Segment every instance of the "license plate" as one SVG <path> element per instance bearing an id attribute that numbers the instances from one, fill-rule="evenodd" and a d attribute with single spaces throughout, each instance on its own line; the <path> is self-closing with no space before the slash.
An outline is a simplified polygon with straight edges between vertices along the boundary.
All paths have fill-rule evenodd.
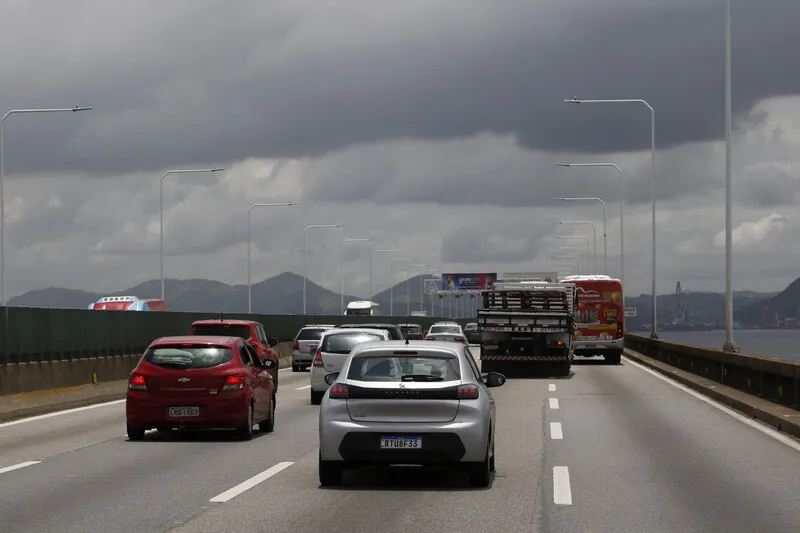
<path id="1" fill-rule="evenodd" d="M 419 437 L 399 437 L 385 436 L 381 438 L 381 449 L 422 449 L 422 439 Z"/>
<path id="2" fill-rule="evenodd" d="M 178 417 L 182 418 L 187 417 L 195 417 L 199 416 L 200 412 L 200 408 L 195 406 L 185 406 L 181 407 L 169 407 L 169 417 Z"/>

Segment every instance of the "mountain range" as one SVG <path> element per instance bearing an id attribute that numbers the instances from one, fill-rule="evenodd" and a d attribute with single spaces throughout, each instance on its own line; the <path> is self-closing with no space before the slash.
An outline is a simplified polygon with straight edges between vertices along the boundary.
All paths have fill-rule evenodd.
<path id="1" fill-rule="evenodd" d="M 241 313 L 247 312 L 247 285 L 233 285 L 206 279 L 178 280 L 169 278 L 165 282 L 167 308 L 173 311 L 187 311 Z M 773 327 L 778 323 L 792 322 L 800 313 L 800 277 L 779 293 L 762 293 L 750 291 L 738 291 L 734 293 L 734 318 L 741 327 Z M 725 300 L 723 294 L 712 292 L 685 292 L 658 296 L 659 325 L 666 324 L 676 328 L 689 327 L 719 327 L 724 321 Z M 102 296 L 133 295 L 143 298 L 160 298 L 160 280 L 151 280 L 117 293 L 104 294 L 54 287 L 32 291 L 10 299 L 9 306 L 32 307 L 73 308 L 84 309 Z M 303 277 L 291 272 L 285 272 L 252 285 L 252 312 L 262 314 L 303 314 Z M 306 290 L 307 314 L 340 314 L 341 295 L 307 279 Z M 650 295 L 642 294 L 638 296 L 626 296 L 626 307 L 635 307 L 637 316 L 626 320 L 629 329 L 647 328 L 651 320 L 652 300 Z M 394 286 L 394 310 L 397 315 L 406 313 L 406 280 Z M 429 276 L 415 276 L 409 280 L 410 309 L 420 309 L 420 282 Z M 380 304 L 383 315 L 390 312 L 390 288 L 375 295 L 373 299 Z M 366 298 L 361 296 L 344 295 L 345 303 Z M 466 300 L 469 307 L 478 300 Z M 444 300 L 445 310 L 449 302 Z"/>

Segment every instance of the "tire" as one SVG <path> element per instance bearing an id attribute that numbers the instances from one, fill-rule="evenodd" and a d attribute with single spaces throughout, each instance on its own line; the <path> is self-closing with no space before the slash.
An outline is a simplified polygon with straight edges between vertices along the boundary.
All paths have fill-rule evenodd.
<path id="1" fill-rule="evenodd" d="M 237 435 L 240 440 L 247 441 L 252 439 L 254 432 L 254 420 L 253 405 L 251 401 L 248 405 L 248 412 L 247 419 L 245 424 L 237 429 Z"/>
<path id="2" fill-rule="evenodd" d="M 484 488 L 489 486 L 491 479 L 491 463 L 489 451 L 491 448 L 487 445 L 486 455 L 484 461 L 477 463 L 473 463 L 469 465 L 470 482 L 473 487 Z"/>
<path id="3" fill-rule="evenodd" d="M 145 433 L 145 429 L 141 427 L 134 426 L 130 424 L 127 424 L 127 434 L 130 441 L 139 441 L 143 440 Z"/>
<path id="4" fill-rule="evenodd" d="M 303 369 L 302 368 L 299 364 L 293 362 L 292 365 L 292 371 L 295 372 L 299 372 Z"/>
<path id="5" fill-rule="evenodd" d="M 494 361 L 482 361 L 481 364 L 480 369 L 482 373 L 487 373 L 496 371 L 496 362 Z"/>
<path id="6" fill-rule="evenodd" d="M 310 401 L 312 405 L 320 405 L 323 397 L 324 396 L 324 392 L 315 391 L 312 389 L 310 393 Z"/>
<path id="7" fill-rule="evenodd" d="M 336 486 L 342 483 L 343 466 L 340 462 L 332 461 L 323 461 L 320 454 L 318 462 L 318 469 L 319 481 L 322 486 Z"/>
<path id="8" fill-rule="evenodd" d="M 492 439 L 491 451 L 491 455 L 489 461 L 489 466 L 490 472 L 495 472 L 496 470 L 495 457 L 495 445 L 493 435 L 490 435 Z"/>
<path id="9" fill-rule="evenodd" d="M 279 384 L 279 374 L 277 370 L 275 376 L 273 379 L 274 392 L 276 393 L 278 392 Z"/>
<path id="10" fill-rule="evenodd" d="M 604 354 L 604 359 L 606 363 L 613 365 L 617 365 L 621 364 L 621 352 L 614 352 L 613 354 L 605 355 Z"/>
<path id="11" fill-rule="evenodd" d="M 270 413 L 269 417 L 265 420 L 259 423 L 259 432 L 269 433 L 274 432 L 275 422 L 276 397 L 274 393 L 272 396 L 270 408 Z"/>
<path id="12" fill-rule="evenodd" d="M 559 364 L 559 368 L 558 375 L 564 377 L 568 377 L 570 374 L 571 367 L 571 363 L 568 361 Z"/>

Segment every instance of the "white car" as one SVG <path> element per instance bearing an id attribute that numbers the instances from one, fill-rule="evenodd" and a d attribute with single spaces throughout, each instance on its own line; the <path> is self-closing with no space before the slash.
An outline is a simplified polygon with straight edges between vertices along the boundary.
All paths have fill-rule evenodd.
<path id="1" fill-rule="evenodd" d="M 439 322 L 432 325 L 429 329 L 424 340 L 433 341 L 458 342 L 463 344 L 467 344 L 467 337 L 461 325 L 455 322 Z"/>
<path id="2" fill-rule="evenodd" d="M 325 375 L 334 372 L 339 372 L 354 347 L 360 344 L 379 341 L 387 341 L 392 340 L 387 330 L 360 328 L 334 328 L 325 331 L 320 339 L 311 367 L 310 384 L 310 400 L 313 405 L 319 405 L 329 386 L 325 381 Z"/>

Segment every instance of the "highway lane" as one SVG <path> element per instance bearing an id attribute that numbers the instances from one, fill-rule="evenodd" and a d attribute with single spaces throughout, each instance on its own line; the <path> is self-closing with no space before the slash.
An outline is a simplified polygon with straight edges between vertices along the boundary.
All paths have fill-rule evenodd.
<path id="1" fill-rule="evenodd" d="M 275 433 L 242 443 L 222 434 L 151 434 L 142 442 L 130 443 L 124 435 L 124 403 L 0 427 L 0 531 L 7 532 L 221 531 L 234 528 L 279 531 L 462 531 L 478 528 L 506 531 L 795 531 L 800 519 L 800 453 L 626 361 L 622 366 L 576 365 L 570 379 L 513 379 L 493 392 L 498 405 L 497 474 L 490 489 L 473 490 L 462 475 L 439 471 L 425 472 L 412 468 L 347 474 L 344 488 L 320 489 L 317 476 L 317 407 L 309 405 L 308 374 L 282 371 Z M 42 461 L 7 472 L 3 469 L 30 461 Z"/>

